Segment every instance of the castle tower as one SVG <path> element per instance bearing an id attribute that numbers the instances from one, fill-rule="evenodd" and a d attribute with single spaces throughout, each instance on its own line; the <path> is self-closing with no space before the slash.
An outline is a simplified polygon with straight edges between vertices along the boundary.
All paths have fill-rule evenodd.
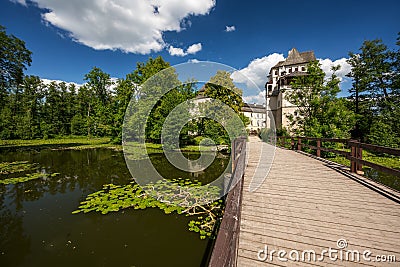
<path id="1" fill-rule="evenodd" d="M 313 51 L 299 52 L 296 48 L 292 48 L 289 52 L 286 60 L 278 62 L 270 71 L 268 76 L 268 82 L 265 84 L 266 92 L 267 114 L 271 112 L 274 120 L 276 129 L 288 128 L 289 122 L 287 118 L 287 114 L 294 114 L 296 110 L 296 107 L 285 99 L 285 94 L 292 89 L 290 84 L 294 78 L 304 75 L 307 75 L 307 64 L 312 61 L 316 60 L 315 56 Z M 271 119 L 267 117 L 267 128 L 270 128 L 271 123 Z"/>

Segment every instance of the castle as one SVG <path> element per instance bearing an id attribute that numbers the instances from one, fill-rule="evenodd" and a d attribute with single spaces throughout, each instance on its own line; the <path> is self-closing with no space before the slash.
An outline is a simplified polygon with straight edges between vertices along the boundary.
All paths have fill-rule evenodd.
<path id="1" fill-rule="evenodd" d="M 307 75 L 307 64 L 312 61 L 316 60 L 315 56 L 313 51 L 299 52 L 295 47 L 289 51 L 287 59 L 279 62 L 271 68 L 268 76 L 268 81 L 265 85 L 266 91 L 267 115 L 267 128 L 271 128 L 271 120 L 270 115 L 272 115 L 276 129 L 288 128 L 290 121 L 287 119 L 286 114 L 292 114 L 296 115 L 296 107 L 284 98 L 288 91 L 292 90 L 291 85 L 292 80 L 296 77 Z"/>

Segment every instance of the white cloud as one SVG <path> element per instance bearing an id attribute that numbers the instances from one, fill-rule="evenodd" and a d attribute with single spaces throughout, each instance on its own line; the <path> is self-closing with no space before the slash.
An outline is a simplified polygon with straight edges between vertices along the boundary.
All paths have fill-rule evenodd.
<path id="1" fill-rule="evenodd" d="M 186 54 L 194 54 L 202 50 L 202 44 L 200 43 L 196 43 L 198 44 L 194 44 L 190 46 L 189 46 L 186 52 L 188 53 Z"/>
<path id="2" fill-rule="evenodd" d="M 231 26 L 226 26 L 225 31 L 226 32 L 232 32 L 236 30 L 235 26 L 233 25 Z"/>
<path id="3" fill-rule="evenodd" d="M 333 61 L 331 59 L 327 58 L 328 59 L 318 59 L 321 64 L 321 68 L 325 73 L 327 78 L 328 78 L 332 75 L 333 71 L 331 69 L 332 66 L 336 66 L 339 65 L 341 66 L 339 70 L 336 73 L 336 75 L 342 80 L 347 77 L 345 75 L 349 73 L 351 70 L 351 66 L 347 63 L 346 58 L 343 58 Z"/>
<path id="4" fill-rule="evenodd" d="M 68 87 L 72 85 L 75 85 L 75 89 L 78 89 L 84 85 L 85 84 L 74 83 L 76 82 L 71 82 L 60 80 L 48 79 L 42 78 L 41 81 L 42 81 L 44 85 L 49 85 L 52 83 L 60 84 L 61 83 L 65 83 Z M 116 88 L 118 84 L 118 81 L 119 79 L 115 77 L 112 77 L 110 78 L 111 84 L 108 89 L 111 93 L 114 93 Z"/>
<path id="5" fill-rule="evenodd" d="M 234 82 L 241 83 L 245 83 L 247 87 L 253 88 L 255 83 L 260 90 L 264 90 L 264 86 L 267 81 L 267 76 L 270 70 L 274 65 L 280 61 L 284 60 L 283 54 L 274 53 L 267 56 L 261 58 L 257 58 L 251 61 L 248 66 L 240 70 L 233 72 L 231 76 Z"/>
<path id="6" fill-rule="evenodd" d="M 184 52 L 182 48 L 176 48 L 172 46 L 170 46 L 168 51 L 170 55 L 175 56 L 184 56 L 188 54 Z"/>
<path id="7" fill-rule="evenodd" d="M 260 94 L 255 95 L 245 96 L 243 98 L 244 102 L 248 103 L 265 104 L 266 101 L 265 90 L 262 91 L 258 93 Z"/>
<path id="8" fill-rule="evenodd" d="M 267 81 L 267 76 L 270 70 L 270 68 L 280 61 L 285 60 L 282 54 L 274 53 L 269 55 L 268 55 L 261 58 L 257 58 L 251 61 L 248 66 L 240 70 L 233 72 L 231 76 L 234 81 L 240 83 L 246 83 L 246 86 L 251 87 L 255 87 L 250 81 L 254 82 L 262 91 L 264 88 L 264 86 Z M 345 75 L 350 72 L 351 66 L 347 63 L 346 58 L 343 58 L 332 61 L 332 60 L 328 58 L 326 59 L 318 59 L 321 64 L 321 68 L 326 74 L 328 78 L 332 73 L 331 67 L 334 66 L 339 65 L 341 66 L 340 70 L 336 72 L 337 76 L 342 80 L 347 77 Z"/>
<path id="9" fill-rule="evenodd" d="M 18 3 L 24 6 L 27 6 L 27 4 L 25 0 L 11 0 L 11 2 Z"/>
<path id="10" fill-rule="evenodd" d="M 178 48 L 174 47 L 171 45 L 168 50 L 169 54 L 173 56 L 185 56 L 189 54 L 194 54 L 202 50 L 202 45 L 201 43 L 197 43 L 190 46 L 185 51 L 181 48 Z"/>
<path id="11" fill-rule="evenodd" d="M 59 80 L 47 79 L 43 78 L 42 80 L 41 78 L 42 83 L 47 86 L 51 84 L 52 83 L 60 84 L 61 83 L 65 83 L 67 87 L 72 86 L 70 85 L 75 85 L 75 89 L 78 90 L 81 86 L 82 88 L 83 84 L 79 84 L 74 82 L 70 82 Z"/>
<path id="12" fill-rule="evenodd" d="M 102 50 L 107 49 L 114 50 L 118 49 L 125 52 L 145 54 L 162 50 L 166 46 L 163 36 L 163 32 L 168 31 L 174 31 L 178 32 L 190 25 L 189 17 L 199 15 L 207 15 L 216 4 L 215 0 L 187 0 L 183 1 L 179 0 L 148 0 L 71 0 L 65 1 L 43 0 L 32 0 L 32 2 L 37 4 L 43 11 L 42 18 L 45 22 L 68 32 L 70 37 L 75 41 L 98 50 Z M 12 0 L 22 4 L 26 4 L 24 0 Z"/>
<path id="13" fill-rule="evenodd" d="M 191 63 L 198 63 L 201 61 L 197 59 L 189 59 L 188 62 Z"/>
<path id="14" fill-rule="evenodd" d="M 231 74 L 232 79 L 237 83 L 244 83 L 249 90 L 247 89 L 248 95 L 243 97 L 244 101 L 248 103 L 253 103 L 253 102 L 261 104 L 265 102 L 265 93 L 264 86 L 267 81 L 267 76 L 271 68 L 277 63 L 281 61 L 285 60 L 283 54 L 274 53 L 269 55 L 268 55 L 261 58 L 257 58 L 251 61 L 248 66 L 240 70 L 236 71 Z M 347 77 L 345 75 L 350 72 L 351 66 L 347 62 L 345 57 L 334 61 L 328 58 L 326 59 L 318 59 L 321 64 L 321 68 L 326 74 L 328 78 L 332 73 L 331 67 L 333 66 L 340 65 L 341 66 L 340 70 L 335 73 L 340 78 L 342 82 L 341 86 L 343 86 L 343 82 L 345 82 Z M 256 84 L 259 90 L 257 94 L 254 90 Z"/>

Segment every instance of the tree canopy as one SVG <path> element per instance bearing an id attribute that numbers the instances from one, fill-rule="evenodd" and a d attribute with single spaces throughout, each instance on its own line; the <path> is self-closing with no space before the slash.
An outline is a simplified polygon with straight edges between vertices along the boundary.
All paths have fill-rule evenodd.
<path id="1" fill-rule="evenodd" d="M 22 83 L 24 75 L 24 70 L 32 63 L 31 56 L 32 52 L 27 49 L 24 41 L 12 35 L 7 34 L 5 28 L 0 25 L 0 84 L 1 96 L 4 96 L 6 90 L 14 87 Z"/>
<path id="2" fill-rule="evenodd" d="M 325 75 L 318 60 L 308 63 L 307 71 L 307 75 L 296 77 L 291 84 L 292 90 L 287 91 L 286 99 L 296 107 L 295 113 L 287 115 L 290 122 L 290 131 L 298 135 L 317 137 L 344 138 L 349 137 L 349 131 L 353 128 L 354 116 L 352 112 L 348 110 L 344 99 L 338 99 L 336 95 L 340 92 L 339 83 L 340 81 L 335 73 L 339 68 L 339 66 L 332 67 L 333 73 L 331 77 L 325 80 Z"/>
<path id="3" fill-rule="evenodd" d="M 400 147 L 400 123 L 399 119 L 400 112 L 399 108 L 400 98 L 400 33 L 399 34 L 397 43 L 397 50 L 391 50 L 379 39 L 364 41 L 358 53 L 350 52 L 348 62 L 351 65 L 352 69 L 348 76 L 353 79 L 352 87 L 349 91 L 353 105 L 353 109 L 356 114 L 356 126 L 352 134 L 354 138 L 361 139 L 362 141 L 377 144 L 383 144 L 396 147 Z"/>

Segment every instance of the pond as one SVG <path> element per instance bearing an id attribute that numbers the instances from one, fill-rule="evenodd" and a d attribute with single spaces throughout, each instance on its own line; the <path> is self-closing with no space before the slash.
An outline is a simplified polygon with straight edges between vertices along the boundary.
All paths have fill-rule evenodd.
<path id="1" fill-rule="evenodd" d="M 56 151 L 50 150 L 0 153 L 0 162 L 26 161 L 38 164 L 40 172 L 49 173 L 59 173 L 59 175 L 42 179 L 37 179 L 16 184 L 0 185 L 0 266 L 138 266 L 203 266 L 209 254 L 210 239 L 201 240 L 198 234 L 187 230 L 190 217 L 174 214 L 167 214 L 156 208 L 141 210 L 128 209 L 103 215 L 95 212 L 84 214 L 71 214 L 88 195 L 101 189 L 106 184 L 125 185 L 133 180 L 126 166 L 122 152 L 107 149 L 77 150 Z M 169 164 L 163 154 L 152 154 L 151 159 L 162 174 L 167 174 L 171 178 L 195 178 L 201 181 L 209 181 L 220 176 L 229 163 L 229 156 L 220 154 L 204 172 L 192 174 L 179 171 Z M 194 153 L 186 155 L 188 157 L 198 157 Z"/>
<path id="2" fill-rule="evenodd" d="M 400 177 L 399 177 L 375 170 L 375 169 L 374 169 L 366 167 L 363 168 L 364 174 L 365 176 L 375 181 L 385 185 L 389 187 L 398 191 L 400 191 Z"/>

